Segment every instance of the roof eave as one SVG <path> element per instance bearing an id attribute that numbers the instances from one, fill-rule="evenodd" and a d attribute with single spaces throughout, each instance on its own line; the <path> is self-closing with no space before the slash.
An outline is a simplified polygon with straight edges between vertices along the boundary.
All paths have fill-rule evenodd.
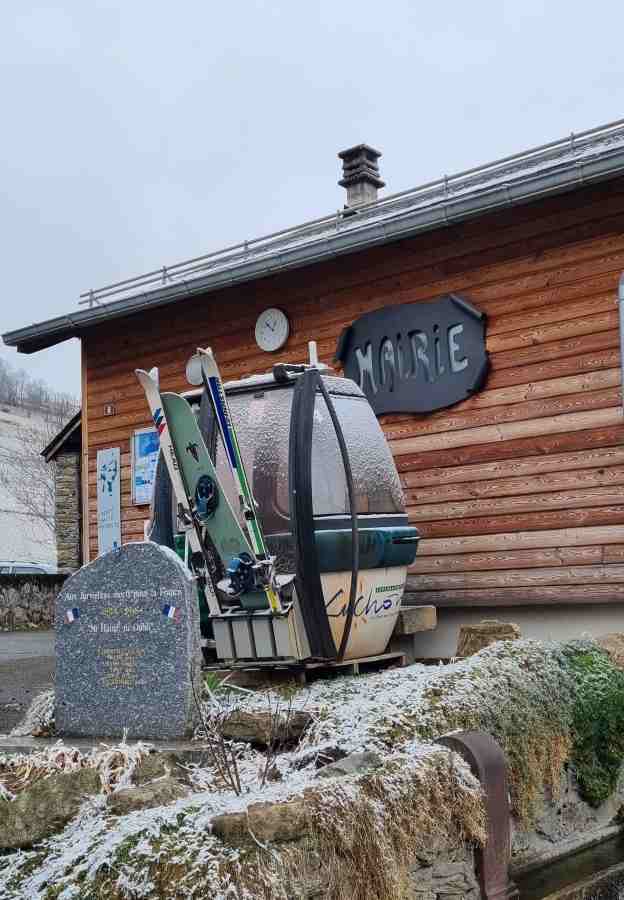
<path id="1" fill-rule="evenodd" d="M 70 438 L 81 426 L 81 418 L 82 412 L 80 408 L 63 427 L 52 439 L 42 451 L 40 455 L 44 458 L 47 464 L 54 459 L 63 448 Z"/>
<path id="2" fill-rule="evenodd" d="M 9 332 L 2 336 L 6 345 L 16 347 L 19 352 L 32 353 L 81 335 L 86 329 L 150 308 L 167 305 L 187 296 L 210 292 L 327 260 L 443 227 L 507 207 L 529 203 L 551 195 L 568 191 L 588 184 L 615 178 L 624 174 L 624 148 L 618 148 L 593 158 L 571 161 L 553 169 L 541 170 L 511 182 L 504 182 L 454 198 L 450 197 L 410 211 L 401 211 L 384 219 L 361 224 L 359 228 L 324 236 L 297 246 L 282 248 L 270 256 L 240 261 L 226 268 L 131 296 Z"/>

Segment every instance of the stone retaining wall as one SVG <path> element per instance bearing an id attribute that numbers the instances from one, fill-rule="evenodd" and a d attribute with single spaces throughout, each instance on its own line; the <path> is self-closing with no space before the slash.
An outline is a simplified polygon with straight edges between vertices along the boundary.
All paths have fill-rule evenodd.
<path id="1" fill-rule="evenodd" d="M 52 628 L 54 609 L 54 601 L 68 575 L 61 574 L 55 575 L 41 574 L 31 575 L 0 575 L 0 630 L 16 630 L 29 627 Z"/>
<path id="2" fill-rule="evenodd" d="M 599 842 L 611 836 L 612 832 L 621 828 L 624 805 L 624 768 L 623 764 L 614 791 L 600 807 L 593 808 L 581 798 L 578 784 L 573 769 L 569 767 L 562 773 L 555 797 L 546 791 L 542 791 L 539 815 L 528 830 L 512 819 L 512 872 L 519 874 L 537 868 L 551 860 Z"/>
<path id="3" fill-rule="evenodd" d="M 468 846 L 462 845 L 452 849 L 439 850 L 430 860 L 420 860 L 417 865 L 410 867 L 409 879 L 413 900 L 479 900 L 480 891 L 475 872 L 474 850 Z"/>
<path id="4" fill-rule="evenodd" d="M 481 893 L 475 870 L 474 850 L 470 846 L 462 844 L 455 847 L 440 847 L 432 849 L 429 854 L 423 854 L 422 858 L 408 863 L 405 882 L 406 894 L 412 900 L 480 900 Z M 313 873 L 306 871 L 295 895 L 290 891 L 288 895 L 299 900 L 320 900 L 328 896 L 328 885 L 326 871 L 322 860 L 318 860 L 317 871 Z"/>

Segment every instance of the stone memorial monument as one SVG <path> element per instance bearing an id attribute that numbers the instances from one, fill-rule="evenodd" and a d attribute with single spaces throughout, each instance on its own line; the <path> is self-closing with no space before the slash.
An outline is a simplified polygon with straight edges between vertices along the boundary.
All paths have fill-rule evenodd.
<path id="1" fill-rule="evenodd" d="M 56 649 L 56 729 L 62 735 L 107 737 L 127 735 L 134 738 L 182 738 L 191 732 L 198 716 L 192 686 L 199 692 L 201 651 L 197 592 L 193 576 L 174 552 L 149 541 L 128 544 L 102 555 L 69 578 L 56 600 L 55 615 Z"/>

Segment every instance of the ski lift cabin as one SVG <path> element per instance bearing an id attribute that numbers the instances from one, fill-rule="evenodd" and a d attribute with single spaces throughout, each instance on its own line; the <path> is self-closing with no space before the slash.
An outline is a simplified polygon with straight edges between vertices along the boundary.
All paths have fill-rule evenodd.
<path id="1" fill-rule="evenodd" d="M 257 660 L 356 659 L 384 653 L 398 616 L 409 564 L 415 559 L 419 534 L 407 521 L 399 477 L 384 434 L 364 394 L 352 380 L 331 375 L 326 367 L 275 366 L 271 373 L 225 384 L 228 402 L 262 526 L 280 578 L 296 575 L 292 603 L 284 615 L 273 615 L 259 593 L 242 594 L 236 605 L 222 604 L 221 614 L 210 617 L 219 659 L 231 661 Z M 205 392 L 200 401 L 199 428 L 216 466 L 218 479 L 233 509 L 239 505 L 210 403 Z M 163 529 L 162 514 L 170 521 L 170 486 L 162 465 L 157 476 L 152 539 L 173 545 L 172 536 Z M 189 381 L 199 381 L 192 359 L 187 369 Z"/>

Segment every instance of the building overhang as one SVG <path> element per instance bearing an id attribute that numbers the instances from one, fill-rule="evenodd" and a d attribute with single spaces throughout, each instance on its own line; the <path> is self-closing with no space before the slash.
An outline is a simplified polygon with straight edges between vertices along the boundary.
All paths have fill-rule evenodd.
<path id="1" fill-rule="evenodd" d="M 75 337 L 103 323 L 207 293 L 383 245 L 475 218 L 504 208 L 530 203 L 556 194 L 624 176 L 624 120 L 577 135 L 403 192 L 356 209 L 346 209 L 330 216 L 204 256 L 169 266 L 82 295 L 83 309 L 3 334 L 4 343 L 24 353 L 32 353 Z"/>
<path id="2" fill-rule="evenodd" d="M 77 410 L 79 411 L 70 419 L 41 452 L 41 456 L 45 459 L 46 463 L 53 461 L 62 452 L 66 452 L 70 451 L 79 452 L 81 448 L 81 410 Z"/>

